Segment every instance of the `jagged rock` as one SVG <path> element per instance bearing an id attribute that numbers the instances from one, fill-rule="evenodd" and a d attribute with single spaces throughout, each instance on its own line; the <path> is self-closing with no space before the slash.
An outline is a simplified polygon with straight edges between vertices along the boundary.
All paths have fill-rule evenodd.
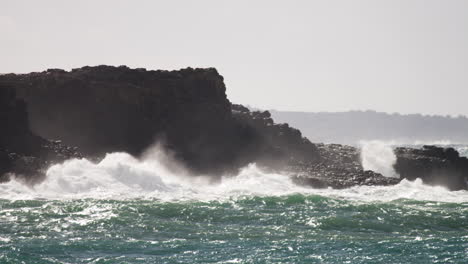
<path id="1" fill-rule="evenodd" d="M 292 162 L 316 162 L 319 158 L 318 148 L 306 138 L 304 138 L 299 130 L 292 128 L 287 124 L 275 124 L 272 119 L 269 111 L 256 111 L 250 112 L 245 106 L 232 104 L 232 108 L 233 116 L 239 124 L 241 124 L 247 128 L 253 136 L 254 147 L 250 152 L 256 153 L 255 157 L 252 161 L 269 168 L 280 169 L 288 164 Z"/>

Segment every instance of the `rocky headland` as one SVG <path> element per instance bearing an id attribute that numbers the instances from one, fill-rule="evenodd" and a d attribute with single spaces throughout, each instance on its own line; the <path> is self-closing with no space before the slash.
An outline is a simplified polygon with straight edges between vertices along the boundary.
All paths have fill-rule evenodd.
<path id="1" fill-rule="evenodd" d="M 228 174 L 233 174 L 246 165 L 253 162 L 266 169 L 290 174 L 296 183 L 321 188 L 326 187 L 345 188 L 357 185 L 389 185 L 398 183 L 402 179 L 422 178 L 425 183 L 442 185 L 454 190 L 467 189 L 468 165 L 467 159 L 459 156 L 455 150 L 430 147 L 419 149 L 400 148 L 395 151 L 397 158 L 395 168 L 401 178 L 390 178 L 375 172 L 363 170 L 360 159 L 360 150 L 353 147 L 333 144 L 314 144 L 302 135 L 300 131 L 285 124 L 276 124 L 268 111 L 252 111 L 241 105 L 232 104 L 227 98 L 223 77 L 214 68 L 204 69 L 189 68 L 176 71 L 151 71 L 144 69 L 131 69 L 127 67 L 98 66 L 80 68 L 69 71 L 53 69 L 37 73 L 0 75 L 0 175 L 14 173 L 28 179 L 40 179 L 44 171 L 51 163 L 62 161 L 71 157 L 92 157 L 97 159 L 108 152 L 124 151 L 139 157 L 150 145 L 159 142 L 195 175 L 211 175 L 215 177 Z"/>

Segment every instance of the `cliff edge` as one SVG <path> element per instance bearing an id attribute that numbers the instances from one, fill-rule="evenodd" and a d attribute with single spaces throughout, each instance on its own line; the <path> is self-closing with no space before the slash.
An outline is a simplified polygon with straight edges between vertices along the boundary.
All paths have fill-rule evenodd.
<path id="1" fill-rule="evenodd" d="M 149 71 L 145 69 L 130 69 L 125 66 L 97 66 L 79 68 L 69 72 L 56 69 L 50 69 L 41 73 L 19 74 L 9 74 L 0 76 L 0 82 L 15 89 L 18 97 L 28 104 L 31 128 L 33 132 L 47 139 L 60 140 L 65 144 L 78 147 L 86 156 L 101 156 L 109 152 L 124 151 L 136 156 L 142 154 L 148 147 L 157 142 L 173 153 L 176 159 L 180 161 L 195 174 L 220 175 L 234 173 L 240 168 L 252 162 L 260 161 L 272 165 L 288 159 L 290 153 L 312 160 L 316 155 L 314 145 L 303 138 L 298 130 L 287 127 L 270 126 L 269 134 L 255 126 L 257 117 L 246 118 L 241 115 L 243 110 L 233 109 L 227 97 L 223 78 L 214 68 L 202 69 L 189 68 L 176 71 Z"/>

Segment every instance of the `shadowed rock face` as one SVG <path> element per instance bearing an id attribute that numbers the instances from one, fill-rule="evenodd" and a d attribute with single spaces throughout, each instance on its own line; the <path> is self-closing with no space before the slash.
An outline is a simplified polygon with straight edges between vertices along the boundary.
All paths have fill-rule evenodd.
<path id="1" fill-rule="evenodd" d="M 19 163 L 30 163 L 32 166 L 24 166 L 24 168 L 34 166 L 37 161 L 26 158 L 26 156 L 33 156 L 39 154 L 41 144 L 43 143 L 40 138 L 36 137 L 30 132 L 27 118 L 26 105 L 23 101 L 16 99 L 15 93 L 15 89 L 0 86 L 0 122 L 1 126 L 0 133 L 0 181 L 5 180 L 5 173 L 12 172 Z"/>
<path id="2" fill-rule="evenodd" d="M 57 142 L 48 141 L 35 135 L 30 131 L 29 126 L 25 102 L 16 98 L 14 89 L 0 84 L 0 122 L 1 126 L 0 133 L 0 182 L 8 180 L 8 173 L 12 173 L 23 178 L 28 181 L 33 182 L 40 180 L 44 175 L 45 170 L 54 162 L 59 162 L 72 157 L 80 157 L 75 148 L 66 147 Z"/>
<path id="3" fill-rule="evenodd" d="M 18 149 L 24 149 L 30 147 L 34 148 L 35 141 L 31 142 L 25 142 L 19 139 L 31 138 L 28 121 L 25 102 L 21 100 L 16 100 L 15 89 L 0 86 L 0 124 L 2 124 L 0 131 L 0 146 Z"/>
<path id="4" fill-rule="evenodd" d="M 202 70 L 188 69 L 176 72 L 160 71 L 131 70 L 126 67 L 97 66 L 99 67 L 85 67 L 68 72 L 60 70 L 49 70 L 45 72 L 20 75 L 7 75 L 2 78 L 15 86 L 19 97 L 27 101 L 30 111 L 31 129 L 45 138 L 60 139 L 69 144 L 77 145 L 87 154 L 105 153 L 111 151 L 126 151 L 137 155 L 152 143 L 157 133 L 163 131 L 179 132 L 177 125 L 184 124 L 191 127 L 192 134 L 199 133 L 207 122 L 201 123 L 200 114 L 214 122 L 220 122 L 229 117 L 230 111 L 222 78 L 214 69 Z M 186 133 L 185 137 L 175 136 L 182 140 L 190 137 L 190 133 Z M 167 132 L 165 136 L 172 137 L 172 133 Z"/>
<path id="5" fill-rule="evenodd" d="M 26 101 L 30 110 L 30 121 L 32 130 L 43 137 L 51 139 L 60 139 L 66 144 L 76 146 L 87 155 L 98 156 L 107 152 L 124 151 L 137 156 L 156 141 L 161 141 L 181 161 L 196 174 L 220 175 L 224 173 L 234 173 L 238 168 L 259 160 L 273 164 L 281 164 L 272 161 L 284 160 L 289 158 L 287 153 L 294 153 L 297 157 L 300 152 L 314 152 L 313 144 L 303 139 L 299 131 L 286 126 L 269 126 L 260 115 L 249 114 L 243 115 L 241 110 L 232 115 L 231 103 L 227 100 L 223 78 L 215 69 L 183 69 L 179 71 L 148 71 L 144 69 L 130 69 L 126 67 L 96 66 L 98 67 L 85 67 L 68 72 L 61 70 L 49 70 L 44 72 L 19 75 L 12 74 L 1 76 L 0 80 L 12 86 L 17 90 L 18 96 Z M 302 142 L 306 142 L 308 150 L 304 151 Z"/>
<path id="6" fill-rule="evenodd" d="M 89 156 L 100 156 L 108 152 L 124 151 L 138 156 L 157 139 L 162 140 L 171 150 L 177 150 L 176 155 L 181 160 L 187 161 L 191 168 L 204 173 L 206 163 L 222 164 L 223 160 L 230 158 L 220 148 L 225 148 L 227 153 L 232 152 L 235 142 L 223 139 L 230 131 L 230 105 L 226 97 L 223 79 L 214 69 L 201 70 L 187 69 L 179 71 L 147 71 L 143 69 L 130 70 L 126 67 L 97 66 L 99 67 L 85 67 L 68 72 L 61 70 L 49 70 L 45 72 L 20 75 L 4 75 L 0 79 L 16 88 L 19 96 L 27 102 L 30 110 L 30 120 L 32 131 L 46 138 L 62 140 L 66 144 L 78 146 L 82 152 Z M 214 149 L 212 145 L 219 145 L 220 149 Z"/>
<path id="7" fill-rule="evenodd" d="M 452 190 L 468 189 L 467 183 L 468 181 L 468 159 L 465 157 L 460 157 L 458 152 L 452 148 L 444 148 L 433 146 L 424 146 L 423 149 L 397 148 L 395 151 L 397 157 L 397 161 L 394 167 L 397 173 L 399 173 L 402 178 L 413 180 L 417 178 L 421 178 L 425 184 L 445 186 Z"/>

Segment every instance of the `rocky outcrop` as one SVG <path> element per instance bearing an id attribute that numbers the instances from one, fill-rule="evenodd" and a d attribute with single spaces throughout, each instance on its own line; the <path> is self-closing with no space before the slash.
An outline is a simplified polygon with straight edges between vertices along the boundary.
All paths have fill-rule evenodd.
<path id="1" fill-rule="evenodd" d="M 30 131 L 29 126 L 25 102 L 16 98 L 15 90 L 0 84 L 0 122 L 1 126 L 0 133 L 0 182 L 6 181 L 13 174 L 27 181 L 32 182 L 40 180 L 44 175 L 45 171 L 52 163 L 63 161 L 72 157 L 81 157 L 76 149 L 64 146 L 57 142 L 48 141 L 40 137 L 35 135 Z"/>
<path id="2" fill-rule="evenodd" d="M 315 162 L 301 162 L 293 163 L 285 169 L 289 172 L 296 172 L 293 179 L 299 184 L 311 186 L 315 188 L 325 188 L 329 187 L 337 189 L 341 189 L 356 186 L 360 186 L 364 185 L 371 186 L 379 185 L 384 186 L 396 184 L 402 180 L 397 178 L 386 177 L 379 173 L 372 171 L 366 170 L 362 167 L 359 149 L 354 147 L 336 144 L 317 144 L 319 155 L 319 160 Z"/>
<path id="3" fill-rule="evenodd" d="M 331 187 L 337 189 L 347 188 L 352 186 L 363 185 L 389 185 L 398 183 L 401 179 L 386 177 L 376 172 L 364 170 L 361 164 L 359 149 L 350 146 L 346 146 L 335 144 L 313 144 L 306 138 L 304 138 L 299 130 L 292 128 L 287 124 L 275 124 L 268 111 L 252 111 L 241 105 L 233 105 L 232 108 L 234 117 L 241 123 L 253 129 L 257 144 L 252 151 L 259 151 L 258 157 L 255 161 L 257 164 L 268 170 L 280 171 L 283 173 L 292 175 L 294 181 L 299 184 L 309 186 L 316 188 L 324 188 Z"/>
<path id="4" fill-rule="evenodd" d="M 397 161 L 394 167 L 397 173 L 399 173 L 402 178 L 413 180 L 420 177 L 425 184 L 445 186 L 452 190 L 468 189 L 468 159 L 465 157 L 460 157 L 458 152 L 452 148 L 444 148 L 433 146 L 425 146 L 421 149 L 401 148 L 394 149 L 397 157 Z"/>
<path id="5" fill-rule="evenodd" d="M 66 144 L 76 146 L 87 156 L 101 156 L 107 152 L 124 151 L 136 155 L 140 154 L 158 139 L 174 152 L 177 158 L 183 161 L 194 171 L 205 173 L 209 162 L 213 165 L 213 172 L 226 165 L 226 160 L 233 158 L 230 154 L 237 148 L 232 126 L 230 104 L 226 97 L 223 79 L 215 69 L 198 70 L 189 68 L 179 71 L 147 71 L 143 69 L 130 69 L 126 67 L 97 66 L 75 69 L 69 72 L 54 69 L 43 72 L 20 75 L 10 74 L 0 77 L 0 82 L 8 83 L 16 89 L 19 97 L 27 101 L 30 111 L 31 130 L 45 138 L 62 140 Z"/>
<path id="6" fill-rule="evenodd" d="M 338 189 L 361 185 L 391 185 L 396 184 L 403 179 L 407 179 L 412 181 L 419 178 L 426 184 L 446 187 L 451 190 L 468 190 L 468 159 L 465 157 L 460 157 L 458 152 L 452 148 L 443 148 L 435 146 L 425 146 L 421 149 L 399 147 L 394 150 L 397 159 L 394 168 L 400 178 L 385 177 L 385 175 L 364 169 L 361 164 L 360 150 L 354 147 L 336 144 L 317 144 L 320 158 L 318 162 L 306 162 L 290 163 L 286 170 L 291 172 L 297 172 L 294 176 L 294 180 L 299 183 L 309 185 L 318 188 L 332 187 Z"/>
<path id="7" fill-rule="evenodd" d="M 254 159 L 250 159 L 250 162 L 255 162 L 260 165 L 268 168 L 278 170 L 291 163 L 304 162 L 315 162 L 319 160 L 320 156 L 318 149 L 315 144 L 311 143 L 307 138 L 303 137 L 300 131 L 291 127 L 287 124 L 275 124 L 268 111 L 251 111 L 242 105 L 232 104 L 232 114 L 235 121 L 234 122 L 243 127 L 244 138 L 253 138 L 250 148 L 247 152 L 254 153 Z"/>
<path id="8" fill-rule="evenodd" d="M 18 75 L 12 74 L 0 76 L 0 82 L 6 83 L 16 89 L 19 97 L 26 101 L 30 110 L 30 121 L 32 130 L 40 136 L 50 139 L 60 139 L 66 144 L 76 146 L 87 155 L 98 156 L 107 152 L 124 151 L 137 156 L 156 141 L 162 142 L 175 156 L 196 174 L 222 175 L 228 173 L 232 173 L 251 162 L 259 161 L 270 164 L 283 164 L 279 160 L 288 160 L 290 154 L 311 157 L 316 154 L 313 144 L 302 138 L 300 132 L 285 125 L 273 125 L 271 118 L 264 113 L 248 113 L 238 107 L 232 111 L 231 103 L 227 100 L 223 78 L 215 69 L 184 69 L 177 71 L 148 71 L 144 69 L 130 69 L 126 67 L 98 66 L 75 69 L 69 72 L 54 69 L 43 72 Z"/>
<path id="9" fill-rule="evenodd" d="M 68 71 L 53 69 L 38 73 L 0 75 L 0 84 L 2 88 L 0 112 L 0 124 L 7 128 L 0 132 L 0 173 L 12 171 L 18 174 L 30 175 L 39 174 L 52 162 L 81 155 L 73 148 L 66 147 L 57 141 L 48 141 L 43 139 L 60 140 L 65 144 L 79 147 L 86 157 L 98 157 L 108 152 L 124 151 L 138 156 L 155 142 L 161 143 L 194 174 L 214 175 L 219 176 L 235 172 L 249 163 L 255 162 L 264 168 L 291 174 L 297 183 L 317 187 L 345 188 L 357 185 L 388 185 L 397 183 L 403 178 L 412 179 L 419 177 L 428 184 L 440 184 L 453 189 L 466 189 L 467 164 L 465 158 L 459 158 L 457 151 L 427 147 L 422 150 L 400 148 L 396 150 L 397 160 L 395 167 L 401 178 L 389 178 L 376 172 L 364 170 L 361 164 L 359 150 L 351 146 L 314 144 L 302 136 L 301 132 L 284 124 L 275 124 L 268 111 L 252 111 L 240 105 L 231 104 L 227 98 L 223 78 L 215 69 L 184 69 L 177 71 L 150 71 L 125 67 L 98 66 L 81 68 Z M 29 122 L 27 114 L 25 101 L 29 110 Z"/>

